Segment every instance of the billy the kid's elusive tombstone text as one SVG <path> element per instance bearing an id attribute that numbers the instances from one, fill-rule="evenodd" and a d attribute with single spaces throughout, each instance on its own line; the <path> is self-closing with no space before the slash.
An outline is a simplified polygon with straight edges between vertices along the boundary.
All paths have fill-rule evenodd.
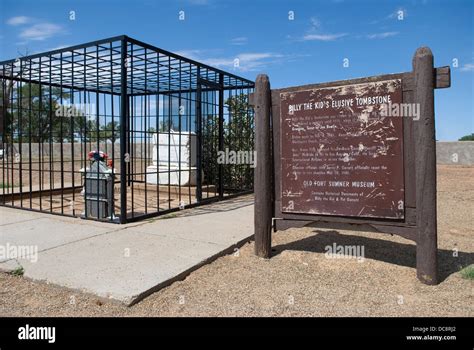
<path id="1" fill-rule="evenodd" d="M 396 234 L 416 242 L 416 265 L 418 278 L 425 284 L 437 284 L 436 162 L 434 114 L 434 89 L 450 87 L 450 67 L 434 68 L 432 54 L 429 48 L 419 48 L 415 53 L 412 72 L 385 75 L 272 90 L 267 75 L 258 75 L 252 101 L 255 110 L 257 163 L 254 180 L 255 200 L 255 249 L 258 256 L 269 258 L 271 254 L 271 231 L 324 223 L 338 228 L 345 225 L 362 225 L 382 233 Z"/>
<path id="2" fill-rule="evenodd" d="M 369 83 L 280 93 L 281 154 L 282 212 L 402 219 L 404 214 L 403 151 L 402 153 L 403 125 L 401 118 L 393 118 L 384 113 L 387 105 L 398 105 L 402 103 L 401 79 Z"/>

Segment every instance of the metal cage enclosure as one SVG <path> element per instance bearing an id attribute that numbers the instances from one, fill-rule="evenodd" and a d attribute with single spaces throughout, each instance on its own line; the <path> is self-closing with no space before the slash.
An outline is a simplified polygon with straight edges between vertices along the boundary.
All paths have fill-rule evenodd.
<path id="1" fill-rule="evenodd" d="M 2 179 L 0 205 L 70 216 L 121 223 L 126 223 L 249 192 L 253 190 L 253 165 L 254 121 L 248 98 L 254 87 L 254 82 L 141 42 L 126 36 L 119 36 L 85 44 L 0 62 L 1 94 L 0 109 L 2 120 L 0 124 Z"/>

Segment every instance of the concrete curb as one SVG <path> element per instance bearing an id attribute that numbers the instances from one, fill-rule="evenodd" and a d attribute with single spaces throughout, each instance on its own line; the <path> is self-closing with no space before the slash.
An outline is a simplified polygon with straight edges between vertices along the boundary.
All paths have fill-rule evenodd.
<path id="1" fill-rule="evenodd" d="M 132 298 L 132 300 L 126 305 L 130 307 L 138 303 L 148 296 L 164 288 L 169 286 L 175 282 L 184 280 L 188 276 L 194 271 L 206 265 L 211 263 L 221 257 L 233 253 L 237 249 L 241 247 L 245 244 L 250 242 L 254 240 L 254 236 L 253 234 L 248 237 L 228 247 L 208 258 L 182 272 L 174 277 L 160 283 L 154 287 L 147 290 Z"/>

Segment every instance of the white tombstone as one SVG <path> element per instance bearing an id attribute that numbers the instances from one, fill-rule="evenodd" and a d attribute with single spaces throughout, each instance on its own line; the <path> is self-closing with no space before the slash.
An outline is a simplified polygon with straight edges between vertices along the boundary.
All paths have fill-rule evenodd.
<path id="1" fill-rule="evenodd" d="M 171 130 L 170 133 L 166 132 L 160 132 L 153 135 L 152 140 L 153 144 L 152 157 L 152 165 L 148 166 L 146 172 L 146 182 L 152 184 L 169 185 L 196 185 L 196 153 L 197 137 L 195 133 L 185 132 L 178 132 Z"/>

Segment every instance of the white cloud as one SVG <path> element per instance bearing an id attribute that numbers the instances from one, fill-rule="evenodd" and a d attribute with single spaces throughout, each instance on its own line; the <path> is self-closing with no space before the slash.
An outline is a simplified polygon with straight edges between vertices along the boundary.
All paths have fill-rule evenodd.
<path id="1" fill-rule="evenodd" d="M 258 60 L 266 58 L 277 57 L 281 57 L 283 56 L 279 54 L 267 53 L 243 53 L 245 54 L 240 54 L 238 57 L 243 60 L 250 60 L 248 61 Z"/>
<path id="2" fill-rule="evenodd" d="M 377 24 L 386 21 L 395 19 L 398 20 L 400 15 L 404 16 L 403 17 L 403 19 L 407 17 L 408 13 L 406 9 L 401 7 L 395 10 L 388 15 L 380 19 L 374 20 L 368 23 L 371 24 Z"/>
<path id="3" fill-rule="evenodd" d="M 190 59 L 218 68 L 226 70 L 234 70 L 245 72 L 258 70 L 262 69 L 268 65 L 293 60 L 302 56 L 300 55 L 287 55 L 271 52 L 246 52 L 238 54 L 234 56 L 224 56 L 221 50 L 205 49 L 207 50 L 191 49 L 186 50 L 174 51 L 177 54 Z"/>
<path id="4" fill-rule="evenodd" d="M 384 39 L 386 38 L 395 36 L 399 34 L 399 32 L 395 32 L 394 31 L 390 32 L 386 32 L 370 34 L 366 35 L 366 38 L 371 39 Z"/>
<path id="5" fill-rule="evenodd" d="M 305 41 L 334 41 L 347 35 L 347 33 L 341 33 L 337 34 L 307 34 L 303 36 L 302 40 Z"/>
<path id="6" fill-rule="evenodd" d="M 251 71 L 257 70 L 262 68 L 269 64 L 275 63 L 290 57 L 281 54 L 269 52 L 256 52 L 242 53 L 234 56 L 216 57 L 209 56 L 211 51 L 216 54 L 215 50 L 183 50 L 175 52 L 180 55 L 206 64 L 218 68 L 228 70 Z"/>
<path id="7" fill-rule="evenodd" d="M 56 46 L 51 48 L 46 49 L 46 51 L 53 51 L 63 49 L 71 46 L 73 45 L 58 45 L 60 46 Z M 107 58 L 104 59 L 107 60 Z"/>
<path id="8" fill-rule="evenodd" d="M 312 27 L 312 29 L 316 29 L 320 28 L 321 24 L 321 22 L 315 17 L 311 17 L 310 20 Z"/>
<path id="9" fill-rule="evenodd" d="M 243 53 L 234 57 L 218 58 L 210 58 L 202 60 L 207 64 L 219 68 L 232 69 L 236 69 L 242 71 L 250 71 L 259 69 L 278 59 L 285 57 L 281 54 L 269 53 Z"/>
<path id="10" fill-rule="evenodd" d="M 192 5 L 209 5 L 210 3 L 210 1 L 208 0 L 188 0 L 188 2 Z"/>
<path id="11" fill-rule="evenodd" d="M 246 37 L 237 37 L 232 39 L 231 40 L 231 44 L 234 45 L 243 45 L 247 44 L 248 40 L 248 38 Z"/>
<path id="12" fill-rule="evenodd" d="M 244 71 L 247 71 L 259 69 L 276 60 L 285 57 L 281 54 L 269 53 L 244 53 L 237 56 L 239 60 L 239 68 Z"/>
<path id="13" fill-rule="evenodd" d="M 44 40 L 49 38 L 61 32 L 63 28 L 58 25 L 50 23 L 40 23 L 31 26 L 25 29 L 20 33 L 19 37 L 24 39 L 31 40 Z"/>
<path id="14" fill-rule="evenodd" d="M 13 17 L 7 20 L 6 23 L 9 25 L 15 26 L 29 23 L 30 21 L 31 23 L 31 18 L 30 18 L 26 16 L 15 16 L 17 17 Z"/>
<path id="15" fill-rule="evenodd" d="M 217 68 L 228 67 L 232 67 L 234 64 L 234 59 L 236 58 L 204 58 L 199 60 L 200 61 L 204 63 Z"/>
<path id="16" fill-rule="evenodd" d="M 302 37 L 295 40 L 300 41 L 333 41 L 343 37 L 347 35 L 347 33 L 339 33 L 335 34 L 325 33 L 321 32 L 322 23 L 317 17 L 313 16 L 309 18 L 310 22 L 310 27 Z"/>
<path id="17" fill-rule="evenodd" d="M 173 51 L 173 53 L 187 58 L 193 60 L 199 60 L 199 56 L 201 55 L 203 51 L 201 50 L 194 49 L 192 50 L 181 50 Z"/>
<path id="18" fill-rule="evenodd" d="M 465 72 L 470 72 L 474 71 L 474 64 L 472 63 L 466 63 L 468 64 L 464 64 L 460 69 L 460 71 Z"/>

